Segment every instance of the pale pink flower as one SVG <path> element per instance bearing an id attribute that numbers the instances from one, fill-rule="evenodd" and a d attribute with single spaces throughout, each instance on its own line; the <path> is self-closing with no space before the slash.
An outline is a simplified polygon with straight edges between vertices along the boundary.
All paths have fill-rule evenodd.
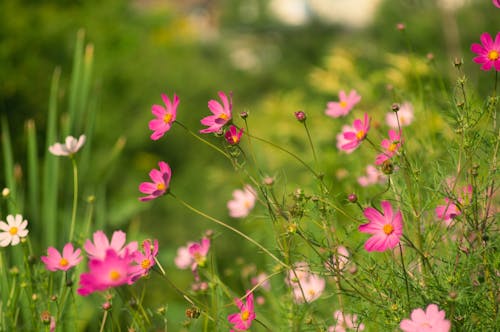
<path id="1" fill-rule="evenodd" d="M 345 144 L 349 143 L 349 140 L 345 139 L 343 133 L 346 132 L 350 132 L 355 131 L 353 127 L 348 125 L 343 125 L 342 130 L 339 134 L 336 135 L 336 145 L 337 149 L 348 154 L 352 153 L 356 148 L 356 147 L 349 149 L 342 148 Z"/>
<path id="2" fill-rule="evenodd" d="M 351 150 L 357 148 L 366 137 L 368 132 L 370 128 L 370 119 L 365 112 L 363 121 L 359 119 L 355 119 L 353 123 L 353 131 L 344 131 L 343 134 L 344 139 L 348 142 L 340 146 L 342 150 Z"/>
<path id="3" fill-rule="evenodd" d="M 152 243 L 151 240 L 145 240 L 143 243 L 143 252 L 137 251 L 134 256 L 134 260 L 137 265 L 135 270 L 136 270 L 133 274 L 133 279 L 145 276 L 149 273 L 150 269 L 155 265 L 155 258 L 158 253 L 158 240 L 155 239 Z"/>
<path id="4" fill-rule="evenodd" d="M 165 194 L 168 190 L 171 177 L 171 171 L 170 166 L 166 163 L 161 160 L 158 164 L 160 169 L 152 169 L 149 173 L 150 178 L 154 182 L 144 182 L 139 185 L 139 190 L 143 193 L 149 195 L 139 198 L 140 201 L 148 201 L 156 198 Z"/>
<path id="5" fill-rule="evenodd" d="M 471 45 L 471 51 L 478 55 L 472 60 L 478 64 L 482 64 L 481 69 L 486 71 L 491 69 L 494 67 L 496 71 L 500 71 L 500 32 L 498 32 L 496 36 L 494 41 L 489 33 L 483 33 L 480 38 L 482 44 L 475 43 Z"/>
<path id="6" fill-rule="evenodd" d="M 405 332 L 448 332 L 451 328 L 451 322 L 445 319 L 445 310 L 440 310 L 436 304 L 431 304 L 427 306 L 425 311 L 420 308 L 414 309 L 411 314 L 411 319 L 403 319 L 400 324 L 400 328 Z"/>
<path id="7" fill-rule="evenodd" d="M 29 231 L 27 230 L 28 221 L 23 219 L 22 215 L 16 214 L 15 216 L 11 215 L 7 215 L 6 222 L 0 220 L 0 247 L 6 247 L 10 245 L 14 246 L 20 243 L 21 238 L 26 237 Z"/>
<path id="8" fill-rule="evenodd" d="M 436 216 L 441 219 L 445 222 L 448 227 L 453 220 L 457 217 L 462 214 L 461 209 L 458 205 L 459 203 L 461 207 L 467 206 L 471 202 L 473 189 L 471 185 L 468 185 L 462 188 L 462 193 L 458 196 L 456 205 L 453 199 L 446 197 L 444 197 L 446 204 L 437 206 L 435 210 Z"/>
<path id="9" fill-rule="evenodd" d="M 357 180 L 360 185 L 364 187 L 375 184 L 383 184 L 387 182 L 387 176 L 382 173 L 379 169 L 372 165 L 367 165 L 366 168 L 366 175 L 360 177 L 359 176 Z"/>
<path id="10" fill-rule="evenodd" d="M 391 111 L 386 114 L 386 124 L 390 127 L 396 129 L 400 127 L 408 126 L 413 122 L 414 118 L 414 112 L 412 104 L 408 102 L 404 102 L 399 108 L 398 112 Z M 398 123 L 398 118 L 399 120 L 399 126 Z"/>
<path id="11" fill-rule="evenodd" d="M 192 242 L 188 242 L 187 246 L 179 247 L 177 251 L 177 255 L 174 260 L 175 265 L 180 269 L 186 269 L 190 267 L 193 263 L 193 258 L 192 258 L 188 248 L 191 246 Z"/>
<path id="12" fill-rule="evenodd" d="M 168 96 L 162 93 L 162 98 L 164 103 L 166 107 L 161 106 L 156 104 L 152 106 L 152 113 L 157 117 L 149 122 L 149 129 L 153 131 L 151 135 L 151 140 L 157 140 L 161 138 L 167 131 L 169 131 L 173 123 L 176 119 L 177 107 L 179 103 L 179 97 L 174 94 L 173 101 L 172 103 Z"/>
<path id="13" fill-rule="evenodd" d="M 89 258 L 101 260 L 105 258 L 107 251 L 110 249 L 114 250 L 118 254 L 116 255 L 122 256 L 126 253 L 133 254 L 137 251 L 138 245 L 136 241 L 126 244 L 126 234 L 122 231 L 115 231 L 113 234 L 110 242 L 104 232 L 100 230 L 93 233 L 93 243 L 88 238 L 84 245 L 84 250 L 88 253 Z"/>
<path id="14" fill-rule="evenodd" d="M 72 243 L 67 243 L 63 248 L 62 255 L 53 247 L 49 247 L 47 250 L 47 256 L 42 256 L 41 259 L 44 263 L 48 271 L 54 271 L 59 270 L 66 271 L 75 266 L 82 260 L 81 251 L 82 250 L 78 249 L 74 250 Z"/>
<path id="15" fill-rule="evenodd" d="M 375 163 L 377 165 L 381 165 L 385 161 L 391 159 L 397 152 L 401 146 L 402 141 L 401 136 L 401 132 L 396 133 L 396 130 L 390 129 L 388 133 L 390 139 L 382 139 L 381 145 L 384 150 L 384 152 L 378 155 L 377 155 Z"/>
<path id="16" fill-rule="evenodd" d="M 294 268 L 288 272 L 285 282 L 292 287 L 292 294 L 295 302 L 298 303 L 311 302 L 320 297 L 325 287 L 325 279 L 317 275 L 310 272 L 308 264 L 305 262 L 299 262 L 294 264 Z"/>
<path id="17" fill-rule="evenodd" d="M 337 249 L 337 253 L 331 256 L 325 263 L 326 270 L 327 269 L 338 274 L 342 274 L 342 273 L 349 260 L 350 255 L 347 249 L 343 246 L 338 246 Z"/>
<path id="18" fill-rule="evenodd" d="M 72 136 L 67 136 L 65 140 L 65 144 L 56 143 L 48 147 L 50 153 L 57 156 L 71 156 L 77 152 L 83 145 L 85 143 L 86 137 L 85 135 L 81 135 L 78 140 Z"/>
<path id="19" fill-rule="evenodd" d="M 342 89 L 339 93 L 339 102 L 328 102 L 326 111 L 325 109 L 325 114 L 332 117 L 336 118 L 338 117 L 347 115 L 356 104 L 361 100 L 361 96 L 357 94 L 356 90 L 351 90 L 348 96 L 346 94 Z"/>
<path id="20" fill-rule="evenodd" d="M 367 251 L 384 251 L 388 249 L 392 249 L 398 245 L 403 229 L 402 214 L 400 210 L 399 210 L 394 214 L 390 201 L 382 201 L 381 204 L 383 210 L 383 214 L 374 208 L 370 207 L 364 209 L 364 215 L 370 222 L 359 226 L 359 231 L 365 233 L 374 235 L 366 241 L 364 246 Z"/>
<path id="21" fill-rule="evenodd" d="M 229 215 L 234 218 L 243 218 L 247 216 L 254 207 L 256 201 L 257 195 L 254 189 L 249 185 L 245 185 L 243 190 L 238 189 L 233 191 L 232 195 L 233 199 L 227 202 L 227 206 L 229 210 Z"/>
<path id="22" fill-rule="evenodd" d="M 238 129 L 236 126 L 232 125 L 231 125 L 225 134 L 226 141 L 231 145 L 236 145 L 240 142 L 242 134 L 243 134 L 243 129 Z"/>
<path id="23" fill-rule="evenodd" d="M 232 96 L 231 92 L 228 99 L 224 92 L 218 92 L 219 96 L 222 102 L 222 104 L 215 100 L 210 100 L 208 103 L 208 107 L 213 114 L 204 118 L 200 122 L 204 125 L 209 127 L 201 130 L 200 129 L 200 133 L 214 133 L 219 131 L 227 122 L 231 120 L 232 116 Z"/>
<path id="24" fill-rule="evenodd" d="M 263 272 L 261 273 L 259 273 L 255 278 L 254 276 L 251 280 L 251 283 L 253 286 L 258 285 L 264 289 L 264 290 L 268 291 L 271 289 L 271 285 L 268 278 L 270 277 L 265 273 Z"/>
<path id="25" fill-rule="evenodd" d="M 356 314 L 350 315 L 352 314 L 346 314 L 339 310 L 336 310 L 333 315 L 337 325 L 328 327 L 328 332 L 345 332 L 350 330 L 353 331 L 362 331 L 366 328 L 364 324 L 358 322 L 358 318 Z"/>
<path id="26" fill-rule="evenodd" d="M 244 331 L 248 330 L 251 326 L 252 322 L 256 317 L 254 309 L 254 304 L 253 293 L 247 291 L 245 302 L 241 301 L 238 297 L 234 299 L 235 303 L 238 307 L 240 312 L 228 315 L 227 319 L 233 326 L 236 331 Z"/>

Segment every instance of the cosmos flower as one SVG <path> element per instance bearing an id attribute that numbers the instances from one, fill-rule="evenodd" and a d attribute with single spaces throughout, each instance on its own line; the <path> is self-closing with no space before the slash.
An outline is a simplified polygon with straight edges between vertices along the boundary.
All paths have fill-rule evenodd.
<path id="1" fill-rule="evenodd" d="M 381 154 L 377 155 L 375 162 L 376 165 L 381 165 L 385 161 L 391 159 L 397 152 L 401 146 L 402 141 L 401 136 L 401 132 L 397 133 L 394 129 L 390 129 L 388 133 L 389 139 L 382 140 L 381 145 L 384 150 Z"/>
<path id="2" fill-rule="evenodd" d="M 154 182 L 144 182 L 139 185 L 139 190 L 143 193 L 148 195 L 139 198 L 140 201 L 148 201 L 164 195 L 169 187 L 171 176 L 171 167 L 166 163 L 161 160 L 158 164 L 160 169 L 152 169 L 149 173 L 150 178 Z"/>
<path id="3" fill-rule="evenodd" d="M 133 254 L 137 251 L 138 245 L 136 241 L 126 244 L 126 234 L 122 231 L 115 231 L 112 236 L 111 241 L 109 241 L 107 237 L 103 231 L 99 230 L 93 233 L 93 242 L 89 239 L 87 239 L 84 245 L 84 248 L 90 258 L 97 259 L 104 259 L 108 250 L 112 249 L 117 255 L 122 256 L 126 253 Z"/>
<path id="4" fill-rule="evenodd" d="M 257 195 L 254 189 L 249 185 L 245 185 L 243 190 L 238 189 L 233 191 L 232 195 L 233 199 L 227 202 L 227 206 L 229 210 L 229 215 L 234 218 L 243 218 L 247 216 L 254 207 Z"/>
<path id="5" fill-rule="evenodd" d="M 345 91 L 341 90 L 339 93 L 339 102 L 328 102 L 326 111 L 325 109 L 325 114 L 332 117 L 336 118 L 338 117 L 347 115 L 356 104 L 361 100 L 361 96 L 356 93 L 355 89 L 350 91 L 349 95 L 346 95 Z"/>
<path id="6" fill-rule="evenodd" d="M 219 96 L 222 102 L 222 104 L 215 100 L 210 100 L 208 103 L 208 107 L 213 114 L 204 118 L 200 122 L 204 125 L 208 127 L 199 131 L 201 133 L 215 133 L 219 131 L 227 122 L 231 120 L 232 116 L 232 94 L 230 94 L 229 99 L 224 92 L 218 92 Z"/>
<path id="7" fill-rule="evenodd" d="M 403 319 L 400 324 L 400 328 L 405 332 L 448 332 L 451 328 L 451 322 L 445 319 L 445 310 L 440 310 L 436 304 L 429 304 L 425 311 L 420 308 L 414 309 L 411 314 L 411 319 Z"/>
<path id="8" fill-rule="evenodd" d="M 54 145 L 49 146 L 49 152 L 56 156 L 71 156 L 77 152 L 83 145 L 85 143 L 86 137 L 85 135 L 81 135 L 78 140 L 72 136 L 67 136 L 64 144 L 58 143 L 52 144 Z"/>
<path id="9" fill-rule="evenodd" d="M 482 65 L 481 69 L 486 71 L 491 69 L 494 67 L 496 71 L 500 71 L 500 32 L 497 33 L 494 42 L 490 34 L 485 32 L 480 36 L 481 44 L 475 43 L 471 45 L 471 51 L 478 55 L 473 59 L 474 62 Z"/>
<path id="10" fill-rule="evenodd" d="M 243 134 L 243 129 L 238 129 L 236 126 L 232 125 L 231 125 L 225 134 L 226 141 L 231 145 L 236 145 L 240 142 L 242 134 Z"/>
<path id="11" fill-rule="evenodd" d="M 238 298 L 235 298 L 234 300 L 239 309 L 239 312 L 232 314 L 228 315 L 227 319 L 233 326 L 237 331 L 244 331 L 248 330 L 251 326 L 252 322 L 256 317 L 254 309 L 254 300 L 253 293 L 247 291 L 247 295 L 244 302 Z"/>
<path id="12" fill-rule="evenodd" d="M 383 214 L 374 208 L 370 207 L 364 209 L 364 215 L 369 221 L 369 223 L 361 225 L 358 228 L 360 232 L 372 234 L 372 236 L 366 241 L 364 246 L 367 251 L 379 251 L 379 252 L 396 247 L 399 243 L 403 228 L 402 217 L 402 213 L 398 210 L 395 214 L 389 201 L 382 201 L 381 204 L 383 210 Z"/>
<path id="13" fill-rule="evenodd" d="M 348 142 L 340 146 L 341 149 L 346 151 L 356 149 L 366 137 L 368 132 L 370 128 L 370 119 L 365 112 L 363 121 L 360 119 L 355 119 L 352 128 L 355 130 L 349 131 L 343 131 L 343 138 Z"/>
<path id="14" fill-rule="evenodd" d="M 165 107 L 156 104 L 152 106 L 152 113 L 157 117 L 149 122 L 149 129 L 153 131 L 151 135 L 151 140 L 157 140 L 161 138 L 167 131 L 169 131 L 173 123 L 176 119 L 177 109 L 179 102 L 179 97 L 174 94 L 173 101 L 172 103 L 166 94 L 162 94 L 162 98 L 165 105 Z"/>
<path id="15" fill-rule="evenodd" d="M 67 243 L 63 248 L 62 255 L 53 247 L 49 247 L 47 250 L 47 256 L 42 256 L 41 259 L 44 263 L 48 271 L 54 271 L 59 270 L 66 271 L 75 266 L 82 260 L 81 251 L 82 250 L 78 249 L 74 250 L 72 243 Z"/>
<path id="16" fill-rule="evenodd" d="M 26 228 L 28 224 L 28 221 L 23 219 L 22 215 L 16 214 L 15 216 L 11 215 L 7 215 L 6 222 L 0 220 L 0 247 L 6 247 L 10 245 L 14 246 L 20 243 L 21 238 L 26 237 L 29 231 Z"/>
<path id="17" fill-rule="evenodd" d="M 396 129 L 410 125 L 414 119 L 414 112 L 413 105 L 408 102 L 404 102 L 399 108 L 398 112 L 391 111 L 386 114 L 386 124 L 390 127 Z M 399 126 L 398 123 L 398 118 L 399 120 Z"/>

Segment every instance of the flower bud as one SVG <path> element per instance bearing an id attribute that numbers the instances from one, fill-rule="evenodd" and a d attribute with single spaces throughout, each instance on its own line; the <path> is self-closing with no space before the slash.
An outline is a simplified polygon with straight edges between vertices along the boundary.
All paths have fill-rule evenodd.
<path id="1" fill-rule="evenodd" d="M 243 119 L 246 119 L 248 116 L 248 112 L 244 111 L 240 113 L 240 117 Z"/>
<path id="2" fill-rule="evenodd" d="M 397 103 L 393 103 L 391 106 L 392 111 L 394 112 L 398 112 L 400 108 L 400 105 Z"/>
<path id="3" fill-rule="evenodd" d="M 112 308 L 112 304 L 108 301 L 104 302 L 102 305 L 102 309 L 106 311 L 110 310 Z"/>
<path id="4" fill-rule="evenodd" d="M 358 199 L 356 194 L 352 193 L 348 195 L 348 201 L 352 203 L 356 203 Z"/>
<path id="5" fill-rule="evenodd" d="M 2 191 L 2 195 L 5 199 L 6 198 L 10 195 L 10 189 L 8 188 L 4 188 Z"/>
<path id="6" fill-rule="evenodd" d="M 296 118 L 299 122 L 304 122 L 306 119 L 307 118 L 305 112 L 301 111 L 298 111 L 294 113 L 294 114 Z"/>
<path id="7" fill-rule="evenodd" d="M 404 23 L 398 23 L 396 26 L 397 30 L 402 31 L 403 31 L 407 28 L 406 27 Z"/>

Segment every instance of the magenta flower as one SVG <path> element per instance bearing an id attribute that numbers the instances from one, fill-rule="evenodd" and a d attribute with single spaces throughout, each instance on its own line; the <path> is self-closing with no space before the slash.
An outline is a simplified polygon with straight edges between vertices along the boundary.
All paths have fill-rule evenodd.
<path id="1" fill-rule="evenodd" d="M 445 319 L 445 310 L 440 310 L 436 304 L 431 304 L 427 306 L 425 312 L 420 308 L 413 310 L 411 314 L 411 319 L 403 319 L 400 324 L 400 328 L 405 332 L 448 332 L 451 328 L 451 322 Z"/>
<path id="2" fill-rule="evenodd" d="M 41 259 L 44 263 L 48 271 L 54 271 L 59 270 L 66 271 L 75 266 L 82 260 L 81 251 L 82 250 L 78 249 L 74 250 L 72 243 L 68 243 L 63 247 L 62 255 L 53 247 L 49 247 L 47 250 L 47 256 L 42 256 Z"/>
<path id="3" fill-rule="evenodd" d="M 218 132 L 232 117 L 232 96 L 231 92 L 229 98 L 222 92 L 218 92 L 219 96 L 223 104 L 221 104 L 215 100 L 210 100 L 208 103 L 208 107 L 213 114 L 204 118 L 200 122 L 204 125 L 209 127 L 201 130 L 200 129 L 200 133 L 207 133 Z"/>
<path id="4" fill-rule="evenodd" d="M 231 145 L 236 145 L 240 142 L 242 134 L 243 134 L 243 129 L 238 130 L 237 126 L 231 125 L 225 134 L 226 141 Z"/>
<path id="5" fill-rule="evenodd" d="M 240 312 L 228 315 L 227 319 L 233 326 L 237 331 L 244 331 L 248 330 L 251 326 L 252 322 L 256 317 L 254 309 L 254 304 L 253 293 L 247 291 L 245 303 L 238 298 L 234 300 L 240 311 Z"/>
<path id="6" fill-rule="evenodd" d="M 15 215 L 7 215 L 6 222 L 0 220 L 0 247 L 6 247 L 9 245 L 15 246 L 15 245 L 19 244 L 22 238 L 26 237 L 29 231 L 27 230 L 28 220 L 23 219 L 23 215 L 17 214 Z"/>
<path id="7" fill-rule="evenodd" d="M 387 180 L 387 176 L 382 173 L 379 169 L 372 165 L 367 165 L 366 168 L 366 175 L 360 176 L 357 180 L 360 185 L 364 187 L 375 184 L 379 183 L 380 184 L 384 184 Z"/>
<path id="8" fill-rule="evenodd" d="M 381 204 L 383 210 L 383 214 L 374 208 L 370 207 L 364 209 L 364 215 L 370 222 L 359 226 L 359 231 L 365 233 L 372 234 L 373 236 L 367 240 L 364 246 L 368 252 L 375 251 L 381 252 L 396 247 L 399 243 L 403 228 L 402 218 L 402 214 L 399 209 L 395 215 L 390 202 L 386 201 L 382 201 Z"/>
<path id="9" fill-rule="evenodd" d="M 153 243 L 149 240 L 145 240 L 143 243 L 143 252 L 137 251 L 134 256 L 135 263 L 137 263 L 136 270 L 133 274 L 133 280 L 147 275 L 152 267 L 155 265 L 155 258 L 158 253 L 158 240 L 154 239 Z"/>
<path id="10" fill-rule="evenodd" d="M 140 201 L 148 201 L 156 198 L 165 194 L 167 191 L 171 177 L 171 171 L 170 166 L 166 163 L 161 160 L 158 164 L 160 169 L 152 169 L 149 173 L 150 178 L 154 182 L 144 182 L 139 185 L 139 190 L 143 193 L 149 195 L 139 198 Z"/>
<path id="11" fill-rule="evenodd" d="M 339 102 L 328 102 L 326 111 L 325 109 L 325 114 L 332 117 L 336 118 L 338 117 L 347 115 L 356 104 L 361 100 L 361 96 L 357 94 L 356 90 L 351 90 L 348 96 L 346 94 L 342 89 L 339 93 Z"/>
<path id="12" fill-rule="evenodd" d="M 401 132 L 398 133 L 394 130 L 390 129 L 388 133 L 389 136 L 389 140 L 387 139 L 382 140 L 381 145 L 384 150 L 384 152 L 376 156 L 375 165 L 381 165 L 385 161 L 391 159 L 396 153 L 401 146 L 402 141 L 401 136 Z"/>
<path id="13" fill-rule="evenodd" d="M 446 224 L 448 227 L 454 219 L 458 216 L 461 215 L 461 211 L 459 209 L 449 198 L 445 198 L 446 205 L 440 205 L 435 208 L 435 212 L 438 219 L 442 219 Z"/>
<path id="14" fill-rule="evenodd" d="M 249 185 L 245 185 L 243 190 L 238 189 L 233 191 L 232 195 L 233 199 L 227 202 L 227 206 L 229 210 L 229 215 L 234 218 L 243 218 L 247 216 L 254 207 L 256 201 L 257 195 L 254 189 Z"/>
<path id="15" fill-rule="evenodd" d="M 409 125 L 413 122 L 414 118 L 414 112 L 413 105 L 408 102 L 404 102 L 399 108 L 398 112 L 391 111 L 386 114 L 386 124 L 390 127 L 396 129 Z"/>
<path id="16" fill-rule="evenodd" d="M 497 6 L 495 7 L 500 8 L 500 0 L 492 0 L 494 6 Z"/>
<path id="17" fill-rule="evenodd" d="M 189 253 L 193 260 L 191 267 L 192 271 L 196 271 L 198 266 L 204 267 L 203 266 L 205 265 L 207 256 L 210 246 L 210 239 L 203 237 L 200 243 L 192 243 L 188 248 Z"/>
<path id="18" fill-rule="evenodd" d="M 158 140 L 171 128 L 172 124 L 176 119 L 177 107 L 179 103 L 179 99 L 177 95 L 174 94 L 173 101 L 172 103 L 166 94 L 162 94 L 162 98 L 166 107 L 161 106 L 156 104 L 152 106 L 152 113 L 157 117 L 149 122 L 149 129 L 153 131 L 151 138 L 153 140 Z"/>
<path id="19" fill-rule="evenodd" d="M 357 148 L 366 137 L 368 132 L 370 128 L 370 119 L 366 112 L 364 115 L 364 120 L 356 119 L 353 124 L 353 131 L 344 131 L 343 134 L 344 139 L 348 142 L 342 145 L 341 144 L 341 149 L 346 151 L 351 150 Z"/>
<path id="20" fill-rule="evenodd" d="M 49 146 L 49 152 L 56 156 L 71 156 L 77 152 L 83 145 L 85 143 L 86 137 L 85 135 L 81 135 L 78 140 L 72 136 L 67 136 L 65 140 L 65 144 L 58 143 L 52 144 L 54 145 Z"/>
<path id="21" fill-rule="evenodd" d="M 88 255 L 92 259 L 96 259 L 100 260 L 104 259 L 108 250 L 111 249 L 119 256 L 123 256 L 127 253 L 130 254 L 134 254 L 137 250 L 138 245 L 135 241 L 125 245 L 126 239 L 126 234 L 122 231 L 115 231 L 113 234 L 110 242 L 103 231 L 99 230 L 93 234 L 93 244 L 88 238 L 84 244 L 84 248 Z"/>
<path id="22" fill-rule="evenodd" d="M 483 33 L 480 38 L 482 44 L 475 43 L 471 45 L 471 51 L 478 55 L 472 60 L 478 64 L 482 64 L 481 69 L 486 71 L 494 67 L 496 71 L 500 71 L 500 32 L 498 32 L 496 36 L 494 41 L 489 33 Z"/>

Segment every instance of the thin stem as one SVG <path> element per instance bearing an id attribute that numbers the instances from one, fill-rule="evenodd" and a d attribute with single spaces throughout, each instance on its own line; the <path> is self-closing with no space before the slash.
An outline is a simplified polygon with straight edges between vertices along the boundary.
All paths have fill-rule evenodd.
<path id="1" fill-rule="evenodd" d="M 190 134 L 205 144 L 206 144 L 223 155 L 228 159 L 231 161 L 232 161 L 232 159 L 228 154 L 218 147 L 201 137 L 192 131 L 186 126 L 180 122 L 176 120 L 174 123 L 176 123 L 180 125 L 183 128 Z"/>
<path id="2" fill-rule="evenodd" d="M 78 175 L 77 164 L 75 158 L 71 157 L 72 164 L 73 168 L 73 201 L 72 214 L 70 228 L 69 241 L 72 242 L 73 238 L 75 225 L 76 221 L 76 216 L 78 197 Z"/>
<path id="3" fill-rule="evenodd" d="M 408 279 L 407 272 L 405 266 L 403 256 L 403 252 L 402 248 L 401 243 L 399 243 L 400 255 L 402 266 L 405 283 L 407 299 L 408 313 L 408 314 L 411 312 L 410 297 Z"/>
<path id="4" fill-rule="evenodd" d="M 104 310 L 104 313 L 102 321 L 99 332 L 103 332 L 104 330 L 105 325 L 107 318 L 108 314 L 108 310 Z"/>
<path id="5" fill-rule="evenodd" d="M 312 140 L 310 133 L 310 132 L 307 126 L 306 121 L 303 121 L 303 124 L 307 134 L 309 143 L 310 144 L 314 159 L 317 167 L 318 167 L 318 162 L 316 154 Z"/>

